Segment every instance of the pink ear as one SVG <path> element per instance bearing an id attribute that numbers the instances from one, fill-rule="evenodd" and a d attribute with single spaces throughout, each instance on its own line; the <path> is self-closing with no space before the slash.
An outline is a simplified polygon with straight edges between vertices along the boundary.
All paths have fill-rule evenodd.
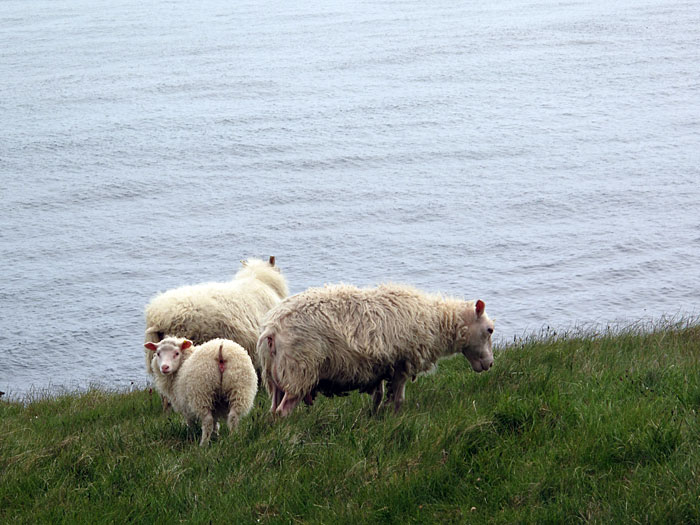
<path id="1" fill-rule="evenodd" d="M 475 307 L 476 311 L 476 314 L 477 318 L 482 316 L 484 312 L 485 308 L 485 303 L 481 300 L 477 300 Z"/>
<path id="2" fill-rule="evenodd" d="M 148 342 L 144 344 L 144 346 L 145 348 L 152 351 L 156 351 L 157 350 L 157 346 L 155 343 L 151 342 Z"/>
<path id="3" fill-rule="evenodd" d="M 193 343 L 189 340 L 184 340 L 181 345 L 181 350 L 185 350 L 191 347 Z"/>

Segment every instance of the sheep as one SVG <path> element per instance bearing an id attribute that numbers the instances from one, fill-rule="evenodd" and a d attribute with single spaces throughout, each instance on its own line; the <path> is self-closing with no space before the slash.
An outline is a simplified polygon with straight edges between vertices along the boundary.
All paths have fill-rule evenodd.
<path id="1" fill-rule="evenodd" d="M 257 347 L 263 382 L 272 399 L 271 412 L 287 416 L 302 399 L 310 406 L 318 392 L 328 396 L 345 394 L 353 390 L 369 393 L 373 399 L 373 412 L 378 409 L 384 396 L 384 379 L 388 384 L 386 403 L 393 402 L 396 413 L 404 401 L 406 380 L 435 368 L 438 359 L 462 352 L 476 372 L 488 370 L 493 364 L 491 337 L 495 326 L 486 314 L 484 301 L 464 301 L 439 295 L 429 295 L 407 285 L 385 284 L 374 288 L 359 288 L 349 285 L 330 285 L 320 288 L 313 288 L 284 300 L 267 314 L 262 322 Z"/>
<path id="2" fill-rule="evenodd" d="M 152 299 L 145 309 L 146 327 L 145 342 L 157 343 L 166 336 L 185 337 L 197 345 L 218 337 L 234 340 L 247 350 L 257 370 L 256 345 L 259 329 L 259 322 L 264 314 L 289 294 L 286 281 L 275 265 L 275 259 L 272 255 L 267 262 L 257 259 L 242 261 L 242 267 L 231 281 L 220 283 L 205 283 L 181 287 L 164 292 Z M 146 372 L 153 376 L 152 361 L 154 352 L 145 349 Z"/>
<path id="3" fill-rule="evenodd" d="M 182 414 L 186 419 L 188 427 L 197 419 L 201 420 L 202 432 L 200 446 L 208 445 L 217 418 L 226 417 L 229 430 L 233 431 L 237 426 L 240 418 L 248 414 L 253 406 L 258 386 L 258 379 L 249 354 L 238 344 L 228 339 L 215 339 L 195 347 L 191 341 L 183 338 L 166 337 L 158 343 L 148 342 L 143 345 L 154 354 L 152 365 L 157 390 L 171 401 L 174 410 Z"/>

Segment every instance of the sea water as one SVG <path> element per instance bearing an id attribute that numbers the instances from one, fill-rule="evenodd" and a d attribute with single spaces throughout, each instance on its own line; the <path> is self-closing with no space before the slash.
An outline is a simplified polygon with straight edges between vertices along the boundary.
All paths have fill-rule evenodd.
<path id="1" fill-rule="evenodd" d="M 0 4 L 0 277 L 0 389 L 16 396 L 38 389 L 81 388 L 94 383 L 119 389 L 146 382 L 143 358 L 144 307 L 155 294 L 180 285 L 231 279 L 245 258 L 275 255 L 293 294 L 328 282 L 370 285 L 388 281 L 409 283 L 429 291 L 485 301 L 500 345 L 543 329 L 562 330 L 697 314 L 700 278 L 700 9 L 698 1 L 424 0 L 338 2 L 122 0 L 4 0 Z"/>

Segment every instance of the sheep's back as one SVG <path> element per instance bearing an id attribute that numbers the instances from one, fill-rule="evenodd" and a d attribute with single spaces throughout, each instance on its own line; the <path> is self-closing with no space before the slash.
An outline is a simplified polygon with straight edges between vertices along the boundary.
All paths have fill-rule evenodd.
<path id="1" fill-rule="evenodd" d="M 165 334 L 188 338 L 198 345 L 215 338 L 224 337 L 239 342 L 249 353 L 251 358 L 255 358 L 255 346 L 262 317 L 281 300 L 275 291 L 263 282 L 253 278 L 244 278 L 222 283 L 215 282 L 184 286 L 160 294 L 149 303 L 146 310 L 146 326 L 154 326 Z"/>
<path id="2" fill-rule="evenodd" d="M 234 391 L 241 390 L 245 393 L 250 393 L 251 385 L 255 388 L 252 395 L 253 399 L 257 388 L 257 377 L 248 353 L 239 345 L 232 341 L 224 339 L 214 339 L 196 348 L 192 355 L 184 362 L 178 372 L 179 376 L 176 388 L 176 408 L 181 408 L 184 412 L 193 413 L 194 407 L 213 406 L 218 400 L 225 399 Z M 223 375 L 219 367 L 219 349 L 222 344 L 222 356 L 226 363 L 226 368 Z"/>
<path id="3" fill-rule="evenodd" d="M 305 353 L 304 357 L 326 365 L 327 371 L 322 371 L 322 376 L 333 376 L 333 380 L 352 382 L 368 381 L 399 360 L 409 362 L 412 373 L 428 370 L 431 366 L 438 325 L 437 318 L 438 314 L 433 297 L 407 286 L 391 285 L 362 289 L 347 285 L 337 285 L 312 289 L 287 299 L 271 312 L 264 325 L 286 338 L 284 347 L 292 351 Z"/>

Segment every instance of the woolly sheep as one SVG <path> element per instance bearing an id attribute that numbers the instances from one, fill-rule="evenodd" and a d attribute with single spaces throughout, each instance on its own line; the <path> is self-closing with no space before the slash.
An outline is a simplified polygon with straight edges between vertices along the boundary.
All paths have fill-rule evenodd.
<path id="1" fill-rule="evenodd" d="M 488 370 L 493 364 L 491 336 L 495 326 L 484 311 L 484 301 L 464 301 L 438 295 L 429 295 L 409 286 L 386 284 L 378 287 L 361 289 L 348 285 L 336 285 L 310 289 L 284 300 L 264 317 L 257 346 L 263 381 L 272 399 L 271 412 L 287 416 L 302 399 L 310 405 L 318 392 L 330 396 L 356 390 L 372 394 L 376 411 L 384 396 L 383 380 L 388 382 L 387 402 L 393 402 L 395 411 L 403 404 L 406 379 L 431 370 L 438 359 L 462 352 L 476 372 Z"/>
<path id="2" fill-rule="evenodd" d="M 157 343 L 166 336 L 185 337 L 197 345 L 218 337 L 234 340 L 247 350 L 256 369 L 258 368 L 255 348 L 259 331 L 259 323 L 264 314 L 289 294 L 285 279 L 275 265 L 275 257 L 270 257 L 269 262 L 253 259 L 242 262 L 242 267 L 230 282 L 213 282 L 181 287 L 164 292 L 152 299 L 145 309 L 146 327 L 145 342 Z M 153 352 L 145 349 L 146 371 L 153 376 L 152 366 Z"/>
<path id="3" fill-rule="evenodd" d="M 202 423 L 202 434 L 200 445 L 204 446 L 208 443 L 217 419 L 226 416 L 229 429 L 234 431 L 240 418 L 249 413 L 253 406 L 257 390 L 258 379 L 248 353 L 238 343 L 225 339 L 215 339 L 196 347 L 188 339 L 168 337 L 158 343 L 148 342 L 143 345 L 154 354 L 152 365 L 157 390 L 171 401 L 173 408 L 184 416 L 189 427 L 198 418 Z"/>

